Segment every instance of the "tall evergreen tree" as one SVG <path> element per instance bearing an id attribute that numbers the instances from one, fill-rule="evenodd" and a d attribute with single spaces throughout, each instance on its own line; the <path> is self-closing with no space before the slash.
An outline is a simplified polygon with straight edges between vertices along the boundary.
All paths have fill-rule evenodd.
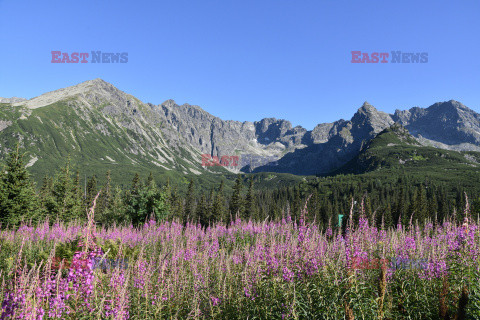
<path id="1" fill-rule="evenodd" d="M 37 220 L 39 216 L 40 203 L 37 195 L 35 191 L 35 186 L 26 168 L 23 159 L 24 155 L 19 152 L 19 144 L 16 149 L 9 154 L 5 167 L 0 174 L 0 192 L 3 194 L 0 197 L 0 221 L 3 225 L 18 226 L 22 220 Z"/>
<path id="2" fill-rule="evenodd" d="M 393 227 L 395 222 L 393 220 L 391 206 L 388 202 L 384 212 L 383 218 L 383 222 L 385 229 L 387 229 Z"/>
<path id="3" fill-rule="evenodd" d="M 132 222 L 132 223 L 137 224 L 143 222 L 148 213 L 141 211 L 144 209 L 141 204 L 142 198 L 141 200 L 141 195 L 142 183 L 139 176 L 137 172 L 132 181 L 132 183 L 126 194 L 126 214 Z"/>
<path id="4" fill-rule="evenodd" d="M 173 190 L 171 193 L 170 202 L 169 206 L 171 209 L 169 217 L 173 219 L 183 219 L 183 208 L 182 199 L 178 193 L 176 185 L 175 187 L 174 185 Z"/>
<path id="5" fill-rule="evenodd" d="M 78 194 L 74 179 L 71 177 L 70 166 L 70 160 L 67 158 L 66 164 L 57 175 L 54 181 L 53 190 L 53 196 L 55 200 L 55 207 L 51 214 L 53 219 L 58 219 L 62 221 L 69 221 L 75 219 L 86 219 L 86 211 L 81 199 Z"/>
<path id="6" fill-rule="evenodd" d="M 196 215 L 197 221 L 194 221 L 199 223 L 203 226 L 207 226 L 209 222 L 208 208 L 208 204 L 204 193 L 201 194 L 200 200 L 196 208 Z"/>
<path id="7" fill-rule="evenodd" d="M 294 197 L 292 202 L 291 211 L 291 215 L 293 220 L 295 220 L 300 216 L 301 206 L 300 188 L 298 187 L 294 187 Z"/>
<path id="8" fill-rule="evenodd" d="M 227 217 L 226 216 L 225 206 L 224 202 L 225 202 L 223 193 L 224 191 L 224 181 L 222 180 L 220 184 L 219 189 L 215 196 L 212 207 L 212 212 L 211 212 L 213 220 L 218 221 L 223 221 L 225 222 Z"/>
<path id="9" fill-rule="evenodd" d="M 101 188 L 99 197 L 97 201 L 97 208 L 95 213 L 95 217 L 98 221 L 102 221 L 104 223 L 108 223 L 107 217 L 112 206 L 112 201 L 113 197 L 111 183 L 111 174 L 109 169 L 106 174 L 106 181 L 103 187 Z"/>
<path id="10" fill-rule="evenodd" d="M 230 216 L 234 217 L 237 215 L 241 216 L 243 215 L 244 207 L 244 202 L 242 194 L 242 190 L 243 186 L 241 176 L 237 175 L 233 189 L 233 192 L 230 203 L 229 212 L 230 213 L 227 217 L 227 225 L 230 224 Z"/>
<path id="11" fill-rule="evenodd" d="M 44 176 L 39 194 L 40 203 L 41 209 L 41 217 L 51 217 L 51 213 L 56 210 L 56 201 L 53 194 L 53 188 L 54 182 L 52 178 L 48 176 Z"/>
<path id="12" fill-rule="evenodd" d="M 427 217 L 427 203 L 425 187 L 422 185 L 418 187 L 415 193 L 414 204 L 414 211 L 415 213 L 413 219 L 418 221 L 420 225 L 424 225 L 425 224 L 425 220 Z"/>
<path id="13" fill-rule="evenodd" d="M 195 180 L 191 179 L 189 184 L 185 201 L 185 206 L 184 223 L 191 221 L 196 222 L 197 218 L 195 214 L 195 186 L 194 181 Z"/>
<path id="14" fill-rule="evenodd" d="M 364 205 L 365 215 L 368 220 L 370 225 L 372 225 L 376 222 L 373 221 L 373 211 L 372 207 L 371 196 L 367 195 L 365 197 Z"/>
<path id="15" fill-rule="evenodd" d="M 167 200 L 166 193 L 164 192 L 157 186 L 151 173 L 144 184 L 140 180 L 140 179 L 137 173 L 132 181 L 131 189 L 127 193 L 127 201 L 126 205 L 127 209 L 127 214 L 131 219 L 133 224 L 138 225 L 144 223 L 149 218 L 153 216 L 155 218 L 159 221 L 165 220 L 169 213 L 169 206 Z"/>
<path id="16" fill-rule="evenodd" d="M 245 202 L 245 209 L 243 218 L 246 219 L 250 219 L 255 220 L 258 218 L 256 213 L 257 211 L 255 200 L 255 196 L 253 186 L 253 178 L 249 178 L 249 186 L 246 197 Z"/>
<path id="17" fill-rule="evenodd" d="M 94 198 L 96 197 L 98 191 L 97 190 L 97 180 L 95 175 L 93 175 L 88 181 L 86 187 L 85 206 L 86 210 L 87 210 L 92 207 Z M 75 187 L 75 182 L 74 185 Z"/>

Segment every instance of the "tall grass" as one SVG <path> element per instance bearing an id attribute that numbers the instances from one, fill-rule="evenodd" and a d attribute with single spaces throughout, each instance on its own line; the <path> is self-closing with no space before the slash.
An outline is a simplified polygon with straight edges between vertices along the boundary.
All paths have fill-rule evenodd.
<path id="1" fill-rule="evenodd" d="M 349 227 L 345 234 L 336 228 L 322 232 L 313 224 L 286 220 L 254 223 L 237 219 L 231 225 L 215 224 L 206 229 L 194 224 L 183 225 L 176 222 L 156 223 L 153 219 L 140 228 L 129 226 L 101 227 L 76 223 L 49 226 L 48 222 L 35 226 L 24 225 L 17 230 L 5 230 L 0 232 L 0 301 L 2 305 L 1 319 L 452 319 L 480 319 L 480 238 L 478 222 L 467 221 L 461 226 L 448 221 L 440 225 L 427 224 L 422 228 L 417 225 L 401 226 L 388 230 L 374 228 L 362 217 L 357 228 Z M 384 259 L 392 261 L 398 258 L 428 260 L 425 268 L 393 268 L 391 264 L 377 268 L 355 268 L 353 260 Z M 129 262 L 122 267 L 96 268 L 92 262 L 99 258 L 124 259 Z"/>

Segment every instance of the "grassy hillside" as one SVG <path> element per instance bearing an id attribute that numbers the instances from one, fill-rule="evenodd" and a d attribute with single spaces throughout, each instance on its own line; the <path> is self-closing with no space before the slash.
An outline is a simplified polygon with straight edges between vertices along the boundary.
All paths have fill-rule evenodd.
<path id="1" fill-rule="evenodd" d="M 429 147 L 422 146 L 402 127 L 395 126 L 383 131 L 375 138 L 353 159 L 344 166 L 332 173 L 332 175 L 345 174 L 361 174 L 367 177 L 374 177 L 407 175 L 417 177 L 429 176 L 432 180 L 473 185 L 480 182 L 480 152 L 458 152 Z"/>

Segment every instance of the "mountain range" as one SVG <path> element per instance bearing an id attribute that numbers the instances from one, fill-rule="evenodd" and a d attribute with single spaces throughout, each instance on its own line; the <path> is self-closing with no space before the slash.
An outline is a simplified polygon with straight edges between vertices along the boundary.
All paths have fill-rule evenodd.
<path id="1" fill-rule="evenodd" d="M 158 105 L 143 102 L 99 78 L 73 86 L 46 93 L 32 99 L 14 98 L 0 98 L 0 150 L 2 157 L 18 143 L 28 152 L 28 165 L 37 179 L 56 170 L 64 164 L 67 157 L 83 172 L 100 175 L 109 169 L 119 168 L 116 178 L 125 181 L 124 177 L 136 171 L 154 171 L 173 178 L 183 179 L 189 175 L 202 176 L 206 179 L 214 179 L 219 175 L 241 172 L 268 172 L 301 175 L 325 175 L 342 171 L 342 167 L 350 165 L 378 134 L 394 125 L 399 125 L 407 130 L 416 145 L 456 151 L 480 151 L 480 115 L 457 101 L 437 102 L 427 108 L 414 107 L 408 110 L 396 110 L 393 115 L 378 110 L 366 101 L 349 120 L 341 119 L 332 123 L 319 123 L 311 132 L 300 126 L 293 127 L 289 120 L 266 118 L 256 122 L 223 120 L 194 105 L 186 104 L 178 105 L 174 100 L 168 100 Z M 202 166 L 202 154 L 218 157 L 235 155 L 239 157 L 238 166 Z"/>

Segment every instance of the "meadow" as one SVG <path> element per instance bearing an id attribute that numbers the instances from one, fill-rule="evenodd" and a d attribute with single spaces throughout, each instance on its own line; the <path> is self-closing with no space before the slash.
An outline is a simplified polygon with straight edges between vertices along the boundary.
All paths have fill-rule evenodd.
<path id="1" fill-rule="evenodd" d="M 3 230 L 0 234 L 0 286 L 1 319 L 480 319 L 480 244 L 479 221 L 465 219 L 463 224 L 456 224 L 447 220 L 441 224 L 426 223 L 422 226 L 414 223 L 388 228 L 370 226 L 369 221 L 362 215 L 357 223 L 351 220 L 345 231 L 332 226 L 323 232 L 312 222 L 294 221 L 289 217 L 276 221 L 253 222 L 236 219 L 227 226 L 219 222 L 205 228 L 191 223 L 149 221 L 140 227 L 126 226 L 103 227 L 95 225 L 92 208 L 87 223 L 76 222 L 51 224 L 47 221 L 33 226 L 25 224 L 16 230 Z M 375 267 L 358 268 L 358 262 L 367 260 L 388 261 Z M 421 267 L 399 267 L 398 261 L 422 261 Z M 129 263 L 107 264 L 107 268 L 97 265 L 102 259 L 108 261 L 125 261 Z"/>

